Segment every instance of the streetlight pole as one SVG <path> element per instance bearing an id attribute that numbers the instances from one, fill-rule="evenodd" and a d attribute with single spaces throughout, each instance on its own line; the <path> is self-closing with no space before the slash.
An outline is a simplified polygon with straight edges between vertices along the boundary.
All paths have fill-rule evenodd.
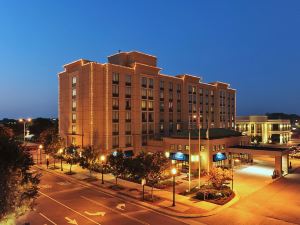
<path id="1" fill-rule="evenodd" d="M 174 207 L 175 205 L 175 176 L 177 173 L 177 169 L 176 168 L 172 168 L 171 172 L 173 176 L 173 202 L 172 206 Z"/>
<path id="2" fill-rule="evenodd" d="M 199 167 L 198 182 L 199 190 L 201 186 L 201 141 L 200 143 L 201 135 L 200 118 L 201 114 L 200 116 L 200 110 L 199 108 L 198 124 L 198 137 L 199 153 Z"/>
<path id="3" fill-rule="evenodd" d="M 188 185 L 188 192 L 190 192 L 191 188 L 191 123 L 190 119 L 191 121 L 191 116 L 189 116 L 189 125 L 188 123 L 189 128 L 188 126 L 189 132 L 189 144 L 188 142 L 189 146 L 189 169 L 188 176 L 189 180 Z"/>
<path id="4" fill-rule="evenodd" d="M 104 165 L 105 157 L 103 154 L 100 158 L 102 166 L 101 169 L 102 176 L 101 181 L 102 179 L 101 184 L 104 184 Z"/>
<path id="5" fill-rule="evenodd" d="M 40 164 L 42 164 L 42 153 L 43 145 L 39 145 L 40 157 Z"/>
<path id="6" fill-rule="evenodd" d="M 18 120 L 20 121 L 18 122 L 23 123 L 23 128 L 24 126 L 23 131 L 23 140 L 25 144 L 26 129 L 26 122 L 31 122 L 32 119 L 30 118 L 26 119 L 22 119 L 22 118 Z"/>

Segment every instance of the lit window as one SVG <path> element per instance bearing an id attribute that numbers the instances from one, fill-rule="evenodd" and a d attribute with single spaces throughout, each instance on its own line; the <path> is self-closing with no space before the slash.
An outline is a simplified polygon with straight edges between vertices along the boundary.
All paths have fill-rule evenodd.
<path id="1" fill-rule="evenodd" d="M 77 103 L 76 105 L 76 100 L 72 100 L 72 110 L 76 110 L 76 109 Z"/>
<path id="2" fill-rule="evenodd" d="M 148 104 L 148 108 L 149 110 L 153 110 L 153 105 L 154 105 L 153 101 L 149 101 Z"/>
<path id="3" fill-rule="evenodd" d="M 78 78 L 74 77 L 72 79 L 72 85 L 75 85 L 77 83 L 77 79 Z"/>
<path id="4" fill-rule="evenodd" d="M 130 111 L 126 111 L 126 118 L 125 116 L 126 121 L 130 121 L 131 119 L 131 112 Z"/>
<path id="5" fill-rule="evenodd" d="M 131 95 L 131 87 L 126 87 L 125 92 L 126 97 L 130 97 Z"/>
<path id="6" fill-rule="evenodd" d="M 147 102 L 144 100 L 141 101 L 141 106 L 143 110 L 147 109 Z"/>
<path id="7" fill-rule="evenodd" d="M 131 84 L 131 75 L 126 75 L 125 79 L 127 79 L 125 81 L 127 85 Z"/>
<path id="8" fill-rule="evenodd" d="M 72 145 L 76 145 L 76 138 L 74 137 L 72 137 L 71 140 Z"/>
<path id="9" fill-rule="evenodd" d="M 72 133 L 75 134 L 76 132 L 76 125 L 72 125 Z"/>
<path id="10" fill-rule="evenodd" d="M 72 96 L 75 97 L 76 97 L 76 89 L 72 89 Z"/>
<path id="11" fill-rule="evenodd" d="M 146 77 L 142 77 L 141 80 L 142 85 L 143 87 L 147 87 L 147 78 Z"/>
<path id="12" fill-rule="evenodd" d="M 74 112 L 72 115 L 72 122 L 75 123 L 76 121 L 76 114 Z"/>
<path id="13" fill-rule="evenodd" d="M 119 86 L 117 85 L 113 85 L 112 88 L 112 92 L 113 96 L 118 96 L 119 94 Z"/>

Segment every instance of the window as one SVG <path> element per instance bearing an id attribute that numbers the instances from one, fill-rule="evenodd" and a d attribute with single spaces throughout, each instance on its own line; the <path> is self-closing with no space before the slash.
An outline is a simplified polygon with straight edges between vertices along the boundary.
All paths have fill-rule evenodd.
<path id="1" fill-rule="evenodd" d="M 143 100 L 141 102 L 141 106 L 142 110 L 147 110 L 147 101 Z"/>
<path id="2" fill-rule="evenodd" d="M 76 111 L 76 105 L 77 107 L 76 100 L 72 100 L 72 110 L 75 111 Z"/>
<path id="3" fill-rule="evenodd" d="M 177 100 L 181 100 L 181 93 L 179 92 L 177 92 Z"/>
<path id="4" fill-rule="evenodd" d="M 148 115 L 148 120 L 149 122 L 153 122 L 154 120 L 154 113 L 153 112 L 149 112 Z"/>
<path id="5" fill-rule="evenodd" d="M 126 111 L 126 113 L 125 118 L 126 122 L 130 122 L 131 120 L 131 112 L 130 111 Z"/>
<path id="6" fill-rule="evenodd" d="M 148 110 L 152 111 L 153 110 L 154 102 L 153 101 L 149 101 L 148 104 Z"/>
<path id="7" fill-rule="evenodd" d="M 116 98 L 114 98 L 113 97 L 112 102 L 113 109 L 119 109 L 119 100 Z"/>
<path id="8" fill-rule="evenodd" d="M 177 103 L 177 112 L 181 112 L 181 104 L 179 103 Z"/>
<path id="9" fill-rule="evenodd" d="M 148 97 L 149 99 L 153 99 L 153 89 L 149 89 L 148 92 Z"/>
<path id="10" fill-rule="evenodd" d="M 72 84 L 73 86 L 76 85 L 77 81 L 77 78 L 76 77 L 72 77 Z"/>
<path id="11" fill-rule="evenodd" d="M 181 124 L 177 123 L 176 128 L 177 132 L 181 130 Z"/>
<path id="12" fill-rule="evenodd" d="M 173 113 L 169 113 L 169 122 L 173 122 Z"/>
<path id="13" fill-rule="evenodd" d="M 117 111 L 113 111 L 112 114 L 112 118 L 113 122 L 119 122 L 119 112 Z"/>
<path id="14" fill-rule="evenodd" d="M 76 114 L 74 112 L 72 115 L 72 122 L 75 123 L 76 123 Z"/>
<path id="15" fill-rule="evenodd" d="M 182 151 L 182 145 L 177 145 L 177 149 L 178 151 Z"/>
<path id="16" fill-rule="evenodd" d="M 173 102 L 169 102 L 169 111 L 172 112 L 173 110 Z"/>
<path id="17" fill-rule="evenodd" d="M 131 123 L 126 123 L 125 126 L 125 134 L 131 134 Z"/>
<path id="18" fill-rule="evenodd" d="M 72 134 L 76 134 L 76 125 L 72 125 Z"/>
<path id="19" fill-rule="evenodd" d="M 133 146 L 132 145 L 132 140 L 131 136 L 126 136 L 125 140 L 126 144 L 125 142 L 126 146 L 127 147 Z"/>
<path id="20" fill-rule="evenodd" d="M 112 147 L 115 148 L 119 147 L 119 136 L 113 136 L 112 139 Z"/>
<path id="21" fill-rule="evenodd" d="M 154 82 L 152 78 L 150 78 L 149 81 L 149 88 L 153 88 L 154 84 Z"/>
<path id="22" fill-rule="evenodd" d="M 147 78 L 146 77 L 142 77 L 141 79 L 142 87 L 147 87 Z"/>
<path id="23" fill-rule="evenodd" d="M 131 75 L 126 75 L 125 78 L 125 84 L 129 86 L 131 85 Z"/>
<path id="24" fill-rule="evenodd" d="M 142 145 L 147 145 L 147 135 L 142 135 Z"/>
<path id="25" fill-rule="evenodd" d="M 125 108 L 126 110 L 130 110 L 131 108 L 131 100 L 130 99 L 126 99 L 125 102 Z"/>
<path id="26" fill-rule="evenodd" d="M 147 89 L 143 88 L 142 87 L 141 93 L 142 91 L 142 99 L 146 99 L 147 97 Z"/>
<path id="27" fill-rule="evenodd" d="M 72 89 L 72 97 L 76 97 L 76 93 L 77 95 L 76 90 L 76 89 Z"/>
<path id="28" fill-rule="evenodd" d="M 190 84 L 188 87 L 188 91 L 191 95 L 192 91 L 192 86 Z"/>
<path id="29" fill-rule="evenodd" d="M 113 75 L 112 80 L 114 84 L 118 84 L 119 82 L 119 73 L 115 72 L 113 72 L 112 75 Z"/>
<path id="30" fill-rule="evenodd" d="M 189 145 L 185 145 L 185 150 L 188 151 L 189 149 Z"/>
<path id="31" fill-rule="evenodd" d="M 164 89 L 164 81 L 162 80 L 160 80 L 160 89 L 164 90 L 162 89 Z"/>
<path id="32" fill-rule="evenodd" d="M 76 145 L 76 138 L 74 137 L 72 137 L 71 140 L 72 145 Z"/>
<path id="33" fill-rule="evenodd" d="M 147 123 L 142 123 L 142 133 L 145 134 L 147 133 Z"/>
<path id="34" fill-rule="evenodd" d="M 173 89 L 173 83 L 171 82 L 169 82 L 169 90 L 172 91 Z"/>
<path id="35" fill-rule="evenodd" d="M 163 112 L 164 110 L 164 102 L 160 102 L 160 112 Z"/>
<path id="36" fill-rule="evenodd" d="M 160 133 L 163 133 L 164 131 L 164 124 L 162 123 L 160 123 Z"/>
<path id="37" fill-rule="evenodd" d="M 142 122 L 147 122 L 147 112 L 142 112 Z"/>
<path id="38" fill-rule="evenodd" d="M 181 85 L 179 84 L 177 84 L 177 92 L 181 92 Z"/>
<path id="39" fill-rule="evenodd" d="M 169 132 L 172 133 L 173 133 L 173 122 L 170 122 L 169 125 Z"/>
<path id="40" fill-rule="evenodd" d="M 112 126 L 112 131 L 113 135 L 118 135 L 119 133 L 119 124 L 117 123 L 113 123 Z"/>
<path id="41" fill-rule="evenodd" d="M 169 91 L 169 100 L 173 100 L 173 91 Z"/>
<path id="42" fill-rule="evenodd" d="M 118 97 L 119 95 L 119 86 L 117 85 L 113 85 L 112 87 L 112 91 L 113 97 Z"/>
<path id="43" fill-rule="evenodd" d="M 131 96 L 131 87 L 126 87 L 125 90 L 125 96 L 126 98 L 130 98 Z"/>
<path id="44" fill-rule="evenodd" d="M 153 123 L 149 123 L 148 130 L 149 130 L 149 134 L 153 134 L 154 132 L 154 127 Z"/>
<path id="45" fill-rule="evenodd" d="M 203 95 L 203 89 L 199 89 L 199 94 L 202 95 Z"/>
<path id="46" fill-rule="evenodd" d="M 170 150 L 175 150 L 175 145 L 173 144 L 170 145 Z"/>
<path id="47" fill-rule="evenodd" d="M 162 90 L 160 90 L 160 100 L 163 100 L 164 98 L 164 91 Z"/>

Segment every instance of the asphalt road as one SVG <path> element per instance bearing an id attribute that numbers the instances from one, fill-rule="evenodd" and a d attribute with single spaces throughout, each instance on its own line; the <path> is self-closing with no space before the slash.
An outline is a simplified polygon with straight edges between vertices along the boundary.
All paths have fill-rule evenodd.
<path id="1" fill-rule="evenodd" d="M 36 210 L 19 219 L 17 224 L 23 225 L 26 222 L 30 222 L 30 225 L 52 225 L 75 224 L 81 225 L 90 224 L 127 225 L 140 224 L 144 225 L 151 224 L 169 224 L 180 225 L 189 224 L 193 222 L 183 222 L 177 219 L 159 213 L 135 204 L 127 202 L 115 196 L 112 196 L 95 189 L 83 186 L 70 180 L 45 172 L 44 171 L 40 187 L 40 195 L 37 201 Z"/>

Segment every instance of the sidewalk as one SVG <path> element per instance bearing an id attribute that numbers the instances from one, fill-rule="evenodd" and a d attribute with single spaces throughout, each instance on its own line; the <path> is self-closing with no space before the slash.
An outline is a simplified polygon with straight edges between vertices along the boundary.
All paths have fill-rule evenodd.
<path id="1" fill-rule="evenodd" d="M 78 165 L 72 165 L 72 172 L 76 173 L 72 175 L 65 175 L 64 173 L 69 171 L 69 165 L 64 163 L 62 172 L 60 169 L 53 170 L 53 164 L 49 164 L 49 169 L 44 165 L 38 167 L 42 169 L 72 179 L 89 184 L 101 189 L 103 191 L 113 195 L 117 194 L 128 200 L 146 207 L 163 213 L 172 216 L 188 218 L 208 216 L 213 215 L 225 208 L 226 208 L 233 204 L 238 200 L 238 196 L 223 206 L 217 205 L 209 202 L 196 200 L 189 197 L 177 194 L 175 196 L 176 202 L 176 206 L 172 207 L 173 193 L 169 191 L 154 188 L 153 195 L 160 198 L 158 200 L 153 202 L 147 201 L 142 201 L 142 185 L 118 178 L 118 185 L 122 187 L 122 189 L 115 190 L 111 188 L 115 185 L 115 177 L 111 174 L 104 174 L 104 184 L 101 184 L 101 173 L 97 173 L 93 172 L 91 178 L 88 170 L 82 168 Z M 145 185 L 145 195 L 151 195 L 151 187 Z M 55 165 L 60 167 L 60 162 Z M 175 188 L 177 188 L 177 184 Z"/>

